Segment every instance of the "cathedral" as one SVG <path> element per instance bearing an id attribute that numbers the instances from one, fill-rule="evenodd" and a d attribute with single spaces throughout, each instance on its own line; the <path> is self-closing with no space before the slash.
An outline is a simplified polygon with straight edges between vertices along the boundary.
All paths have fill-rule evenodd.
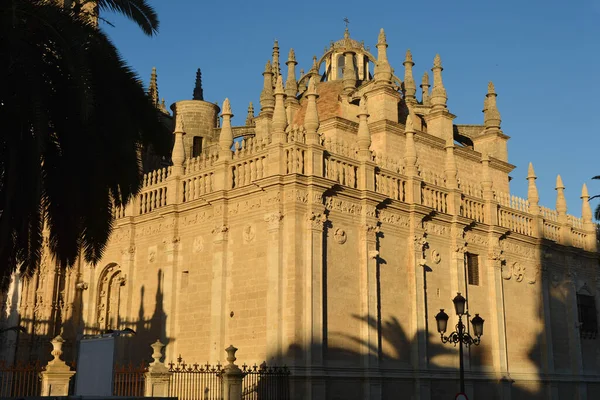
<path id="1" fill-rule="evenodd" d="M 220 106 L 204 99 L 199 72 L 193 99 L 174 102 L 170 112 L 158 96 L 157 76 L 153 70 L 149 93 L 173 131 L 173 149 L 169 165 L 158 162 L 145 174 L 142 190 L 126 207 L 114 209 L 114 229 L 102 263 L 93 266 L 80 261 L 63 273 L 46 250 L 40 271 L 28 280 L 15 276 L 2 304 L 2 326 L 22 325 L 26 332 L 8 332 L 0 336 L 4 360 L 49 359 L 49 339 L 60 333 L 66 341 L 64 359 L 75 358 L 78 337 L 128 327 L 136 332 L 118 352 L 122 361 L 150 359 L 150 344 L 158 339 L 166 344 L 166 362 L 182 357 L 187 363 L 225 361 L 225 347 L 236 345 L 240 362 L 289 366 L 293 399 L 450 399 L 458 392 L 459 348 L 442 341 L 458 323 L 452 299 L 459 293 L 466 298 L 465 327 L 479 342 L 463 349 L 465 391 L 470 399 L 600 399 L 600 346 L 597 340 L 600 279 L 596 229 L 585 184 L 581 192 L 581 218 L 568 215 L 562 180 L 557 176 L 555 210 L 540 205 L 533 165 L 529 165 L 527 199 L 510 195 L 510 164 L 493 83 L 482 89 L 483 119 L 467 125 L 456 124 L 447 104 L 441 56 L 432 54 L 431 81 L 428 72 L 415 80 L 411 53 L 407 50 L 403 67 L 392 68 L 387 59 L 388 44 L 383 28 L 378 34 L 375 55 L 347 31 L 298 72 L 293 49 L 283 61 L 277 41 L 262 76 L 259 108 L 249 104 L 244 126 L 232 126 L 233 111 L 227 98 Z M 441 308 L 449 316 L 446 332 L 438 326 Z M 470 322 L 477 315 L 484 319 L 483 334 Z"/>

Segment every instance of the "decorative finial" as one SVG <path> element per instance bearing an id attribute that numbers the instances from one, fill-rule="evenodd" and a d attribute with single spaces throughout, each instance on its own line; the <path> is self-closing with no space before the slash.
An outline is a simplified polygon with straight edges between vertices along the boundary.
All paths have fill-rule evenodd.
<path id="1" fill-rule="evenodd" d="M 250 102 L 248 107 L 247 116 L 245 123 L 246 126 L 253 126 L 254 124 L 254 109 L 253 104 L 254 103 Z"/>
<path id="2" fill-rule="evenodd" d="M 227 97 L 223 103 L 223 105 L 222 116 L 227 115 L 232 115 L 232 113 L 229 99 Z"/>
<path id="3" fill-rule="evenodd" d="M 446 109 L 447 96 L 446 91 L 443 84 L 442 77 L 442 70 L 443 70 L 439 54 L 436 54 L 434 61 L 434 65 L 432 69 L 434 74 L 434 78 L 433 87 L 430 100 L 434 111 L 442 110 Z"/>
<path id="4" fill-rule="evenodd" d="M 584 183 L 582 187 L 581 200 L 582 198 L 582 218 L 584 223 L 587 223 L 593 227 L 592 223 L 593 221 L 592 216 L 592 212 L 591 207 L 589 203 L 589 198 L 590 198 L 586 184 Z"/>
<path id="5" fill-rule="evenodd" d="M 295 53 L 293 48 L 291 48 L 288 54 L 288 62 L 291 61 L 296 61 L 295 57 Z"/>
<path id="6" fill-rule="evenodd" d="M 306 93 L 307 103 L 306 111 L 304 119 L 304 126 L 306 130 L 306 144 L 319 144 L 319 136 L 317 132 L 319 125 L 318 109 L 317 108 L 316 100 L 318 96 L 316 88 L 316 81 L 314 76 L 311 75 Z"/>
<path id="7" fill-rule="evenodd" d="M 359 160 L 364 161 L 371 161 L 371 154 L 370 147 L 372 142 L 371 137 L 370 131 L 368 125 L 368 112 L 367 99 L 364 95 L 360 101 L 359 108 L 359 112 L 357 115 L 359 119 L 359 123 L 357 135 L 358 155 Z"/>
<path id="8" fill-rule="evenodd" d="M 501 122 L 501 117 L 497 107 L 495 88 L 491 80 L 488 84 L 488 91 L 485 98 L 484 103 L 484 125 L 488 131 L 491 130 L 499 130 Z"/>
<path id="9" fill-rule="evenodd" d="M 204 100 L 203 95 L 202 81 L 201 72 L 200 68 L 198 68 L 196 74 L 195 86 L 193 92 L 193 100 Z"/>
<path id="10" fill-rule="evenodd" d="M 532 163 L 530 161 L 528 168 L 528 173 L 527 177 L 528 185 L 528 194 L 529 208 L 529 212 L 535 215 L 539 214 L 539 196 L 537 188 L 535 181 L 537 178 L 535 174 L 534 168 Z"/>
<path id="11" fill-rule="evenodd" d="M 565 200 L 564 191 L 565 187 L 563 183 L 562 179 L 560 175 L 557 175 L 556 184 L 557 195 L 556 206 L 556 211 L 558 212 L 559 216 L 562 215 L 566 215 L 567 209 L 566 198 Z"/>
<path id="12" fill-rule="evenodd" d="M 286 103 L 292 103 L 290 102 L 298 103 L 295 97 L 298 91 L 298 85 L 296 80 L 295 69 L 297 63 L 295 57 L 294 49 L 290 49 L 288 56 L 288 59 L 286 63 L 287 67 L 288 67 L 287 78 L 285 86 L 286 95 L 287 95 Z"/>
<path id="13" fill-rule="evenodd" d="M 263 72 L 268 73 L 266 72 L 271 73 L 272 73 L 272 69 L 271 62 L 272 61 L 268 60 L 265 66 L 265 71 Z"/>
<path id="14" fill-rule="evenodd" d="M 412 119 L 412 114 L 409 109 L 409 114 L 406 119 L 405 126 L 405 132 L 413 132 L 415 131 L 414 126 L 413 117 Z"/>
<path id="15" fill-rule="evenodd" d="M 410 103 L 416 103 L 416 85 L 413 77 L 413 73 L 412 68 L 414 64 L 410 50 L 407 50 L 405 60 L 403 64 L 405 68 L 404 81 L 404 92 L 406 101 Z"/>
<path id="16" fill-rule="evenodd" d="M 409 176 L 418 176 L 417 159 L 416 147 L 415 145 L 414 138 L 415 128 L 414 130 L 413 115 L 412 110 L 409 109 L 409 113 L 406 120 L 405 125 L 406 146 L 405 151 L 404 159 L 405 163 L 406 173 Z"/>
<path id="17" fill-rule="evenodd" d="M 280 74 L 277 78 L 276 83 L 274 94 L 276 95 L 281 94 L 285 94 L 282 77 Z"/>
<path id="18" fill-rule="evenodd" d="M 429 80 L 429 76 L 427 72 L 424 72 L 422 79 L 422 82 L 420 86 L 422 90 L 422 104 L 425 105 L 430 105 L 429 89 L 430 85 Z"/>
<path id="19" fill-rule="evenodd" d="M 378 44 L 385 44 L 386 42 L 386 36 L 384 30 L 384 28 L 381 28 L 378 37 Z"/>
<path id="20" fill-rule="evenodd" d="M 159 98 L 157 80 L 157 72 L 156 67 L 152 67 L 151 77 L 149 86 L 148 93 L 154 105 L 157 106 L 159 105 Z"/>

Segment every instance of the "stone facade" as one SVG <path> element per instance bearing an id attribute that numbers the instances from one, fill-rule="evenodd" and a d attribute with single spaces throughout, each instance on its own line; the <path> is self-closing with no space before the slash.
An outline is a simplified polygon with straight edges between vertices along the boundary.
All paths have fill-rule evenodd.
<path id="1" fill-rule="evenodd" d="M 600 350 L 594 328 L 600 286 L 596 234 L 585 186 L 582 193 L 582 219 L 567 215 L 562 182 L 558 177 L 556 210 L 540 207 L 533 169 L 530 165 L 528 199 L 510 196 L 507 136 L 501 129 L 494 85 L 488 85 L 482 125 L 454 125 L 446 101 L 440 56 L 434 57 L 432 86 L 426 73 L 421 82 L 421 101 L 417 100 L 411 52 L 407 52 L 402 80 L 387 63 L 387 45 L 383 29 L 378 38 L 376 58 L 347 33 L 296 79 L 294 51 L 290 51 L 285 82 L 281 74 L 278 43 L 264 71 L 259 115 L 251 110 L 244 127 L 232 127 L 229 100 L 223 102 L 221 123 L 215 121 L 219 106 L 199 99 L 174 103 L 174 146 L 171 166 L 147 174 L 140 194 L 124 209 L 115 210 L 115 228 L 102 262 L 94 267 L 81 261 L 65 273 L 55 269 L 48 254 L 39 273 L 27 281 L 15 277 L 4 315 L 20 318 L 28 333 L 3 338 L 15 358 L 37 357 L 47 339 L 63 331 L 65 359 L 74 355 L 77 334 L 130 327 L 138 333 L 120 352 L 122 359 L 148 359 L 147 347 L 157 339 L 166 344 L 166 360 L 173 360 L 180 354 L 187 362 L 223 361 L 225 347 L 235 344 L 241 362 L 287 364 L 292 371 L 294 399 L 394 399 L 402 392 L 407 399 L 452 398 L 457 391 L 458 350 L 441 343 L 434 318 L 439 309 L 452 310 L 451 300 L 458 291 L 467 297 L 470 314 L 478 313 L 486 320 L 481 345 L 469 348 L 464 356 L 469 399 L 506 399 L 597 398 L 600 394 Z M 190 158 L 195 135 L 203 137 L 202 155 Z M 578 302 L 582 295 L 593 300 L 586 310 Z"/>

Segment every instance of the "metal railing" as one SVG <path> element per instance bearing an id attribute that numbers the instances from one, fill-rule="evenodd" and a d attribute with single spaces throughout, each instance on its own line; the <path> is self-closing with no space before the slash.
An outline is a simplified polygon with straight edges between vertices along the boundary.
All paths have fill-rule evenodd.
<path id="1" fill-rule="evenodd" d="M 37 361 L 33 363 L 26 363 L 8 364 L 0 360 L 0 398 L 9 397 L 20 397 L 39 396 L 41 392 L 41 372 L 45 370 L 45 366 L 43 366 Z"/>
<path id="2" fill-rule="evenodd" d="M 169 396 L 176 397 L 181 400 L 223 400 L 222 385 L 222 380 L 223 366 L 219 364 L 213 365 L 208 364 L 203 365 L 197 364 L 186 364 L 184 360 L 179 356 L 176 363 L 169 363 L 169 370 L 172 374 L 170 387 Z"/>
<path id="3" fill-rule="evenodd" d="M 247 400 L 288 400 L 290 396 L 289 380 L 290 372 L 287 367 L 270 367 L 263 364 L 260 366 L 254 365 L 250 367 L 244 364 L 241 368 L 245 375 L 242 386 L 242 399 Z"/>

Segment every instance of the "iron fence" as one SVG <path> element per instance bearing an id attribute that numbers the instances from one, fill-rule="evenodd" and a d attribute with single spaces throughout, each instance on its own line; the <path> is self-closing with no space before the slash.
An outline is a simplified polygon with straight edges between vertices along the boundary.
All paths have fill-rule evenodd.
<path id="1" fill-rule="evenodd" d="M 148 366 L 144 363 L 137 365 L 129 364 L 116 364 L 114 368 L 113 391 L 113 396 L 121 396 L 142 397 L 144 396 L 145 374 L 148 370 Z"/>
<path id="2" fill-rule="evenodd" d="M 186 364 L 180 355 L 175 363 L 169 363 L 169 372 L 172 372 L 169 396 L 176 397 L 181 400 L 223 400 L 222 385 L 222 380 L 223 366 L 219 364 L 213 365 L 207 363 L 203 365 L 197 364 Z"/>
<path id="3" fill-rule="evenodd" d="M 45 370 L 45 366 L 42 366 L 39 362 L 29 363 L 8 364 L 4 361 L 0 361 L 0 397 L 18 397 L 39 396 L 41 392 L 41 372 Z"/>
<path id="4" fill-rule="evenodd" d="M 265 364 L 249 366 L 243 364 L 242 369 L 245 375 L 242 386 L 242 398 L 245 400 L 289 400 L 290 396 L 289 383 L 290 370 L 286 367 L 270 367 Z"/>

